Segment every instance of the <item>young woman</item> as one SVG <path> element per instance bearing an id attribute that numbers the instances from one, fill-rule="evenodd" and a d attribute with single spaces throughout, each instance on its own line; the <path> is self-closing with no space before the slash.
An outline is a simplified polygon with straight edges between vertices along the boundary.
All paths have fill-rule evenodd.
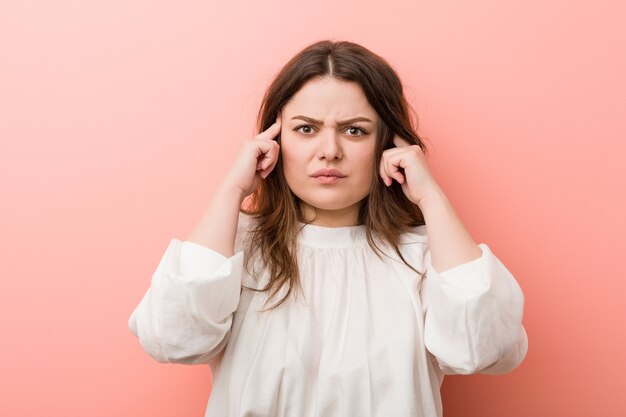
<path id="1" fill-rule="evenodd" d="M 522 323 L 524 296 L 515 278 L 484 243 L 476 245 L 427 167 L 424 150 L 397 74 L 384 59 L 356 43 L 323 41 L 307 46 L 287 63 L 267 89 L 259 114 L 259 135 L 245 142 L 198 225 L 185 240 L 171 239 L 145 294 L 129 319 L 129 329 L 137 336 L 144 350 L 159 363 L 210 364 L 214 382 L 205 416 L 442 416 L 440 389 L 444 374 L 503 374 L 519 365 L 527 353 L 527 336 Z"/>

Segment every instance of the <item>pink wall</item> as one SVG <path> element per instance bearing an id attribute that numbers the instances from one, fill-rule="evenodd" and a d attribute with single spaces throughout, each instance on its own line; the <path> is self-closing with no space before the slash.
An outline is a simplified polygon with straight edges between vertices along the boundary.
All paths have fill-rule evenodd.
<path id="1" fill-rule="evenodd" d="M 238 146 L 238 141 L 253 134 L 253 118 L 266 83 L 287 59 L 305 45 L 322 37 L 357 41 L 386 57 L 400 74 L 421 121 L 421 133 L 430 139 L 432 169 L 476 240 L 487 243 L 516 276 L 526 295 L 525 325 L 530 343 L 526 361 L 514 372 L 504 376 L 448 377 L 443 385 L 445 417 L 626 416 L 622 377 L 626 372 L 626 319 L 624 250 L 626 102 L 625 6 L 618 0 L 521 2 L 440 0 L 383 2 L 250 2 L 245 8 L 205 1 L 22 1 L 0 5 L 0 279 L 0 416 L 202 416 L 210 388 L 208 367 L 158 364 L 147 356 L 126 327 L 129 314 L 139 301 L 170 238 L 184 238 L 193 227 Z"/>

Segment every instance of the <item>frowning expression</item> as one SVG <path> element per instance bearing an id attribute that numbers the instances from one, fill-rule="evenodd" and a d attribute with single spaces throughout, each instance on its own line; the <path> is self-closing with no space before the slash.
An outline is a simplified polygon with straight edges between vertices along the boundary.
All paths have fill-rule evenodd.
<path id="1" fill-rule="evenodd" d="M 281 151 L 284 175 L 291 190 L 304 203 L 303 207 L 315 208 L 327 215 L 351 213 L 356 216 L 360 202 L 369 194 L 371 186 L 378 116 L 367 100 L 359 83 L 339 80 L 329 77 L 310 79 L 282 108 Z"/>

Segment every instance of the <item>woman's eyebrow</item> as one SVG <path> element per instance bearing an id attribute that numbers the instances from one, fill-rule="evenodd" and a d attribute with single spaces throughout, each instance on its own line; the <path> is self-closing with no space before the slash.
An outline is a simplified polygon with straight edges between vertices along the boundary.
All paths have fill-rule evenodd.
<path id="1" fill-rule="evenodd" d="M 337 122 L 337 123 L 340 126 L 351 124 L 360 121 L 373 123 L 370 119 L 361 116 Z M 298 115 L 291 118 L 294 119 L 299 119 L 310 123 L 317 124 L 323 124 L 323 121 L 314 119 L 306 116 L 300 115 Z"/>

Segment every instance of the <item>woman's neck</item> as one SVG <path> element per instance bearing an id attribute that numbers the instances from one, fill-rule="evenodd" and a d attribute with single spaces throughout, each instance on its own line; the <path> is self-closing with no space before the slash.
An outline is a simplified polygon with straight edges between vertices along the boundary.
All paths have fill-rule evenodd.
<path id="1" fill-rule="evenodd" d="M 301 201 L 303 214 L 305 219 L 305 223 L 326 227 L 343 227 L 354 226 L 358 224 L 358 216 L 360 204 L 335 210 L 326 210 L 310 206 Z"/>

